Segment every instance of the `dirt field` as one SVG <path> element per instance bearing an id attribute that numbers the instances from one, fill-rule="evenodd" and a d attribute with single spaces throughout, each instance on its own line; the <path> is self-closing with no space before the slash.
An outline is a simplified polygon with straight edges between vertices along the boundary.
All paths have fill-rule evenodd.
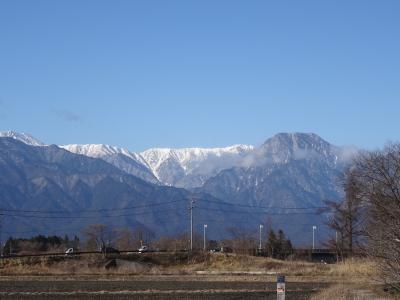
<path id="1" fill-rule="evenodd" d="M 352 260 L 330 265 L 298 261 L 283 261 L 267 258 L 238 255 L 205 255 L 189 256 L 185 254 L 165 254 L 128 255 L 104 258 L 98 255 L 65 257 L 38 257 L 12 258 L 4 260 L 0 266 L 0 299 L 149 299 L 276 299 L 276 274 L 286 274 L 286 299 L 332 299 L 348 299 L 338 296 L 338 291 L 357 296 L 355 299 L 366 300 L 377 299 L 370 290 L 375 270 L 373 262 L 366 260 Z M 364 294 L 371 293 L 371 297 L 359 297 L 360 292 Z M 328 293 L 330 297 L 324 297 Z"/>
<path id="2" fill-rule="evenodd" d="M 190 278 L 172 276 L 153 276 L 145 278 L 122 278 L 98 279 L 64 280 L 60 279 L 54 280 L 39 277 L 19 280 L 10 278 L 0 281 L 0 299 L 116 299 L 248 299 L 276 299 L 276 284 L 272 282 L 264 282 L 258 278 L 254 280 L 249 280 L 240 276 L 234 281 L 216 277 L 212 278 L 208 277 Z M 287 283 L 287 299 L 309 299 L 312 294 L 327 286 L 327 283 Z"/>

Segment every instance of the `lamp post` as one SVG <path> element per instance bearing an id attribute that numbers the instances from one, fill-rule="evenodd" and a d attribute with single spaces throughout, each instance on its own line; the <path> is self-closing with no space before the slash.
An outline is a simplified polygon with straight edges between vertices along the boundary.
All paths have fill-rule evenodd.
<path id="1" fill-rule="evenodd" d="M 315 248 L 315 231 L 317 227 L 315 226 L 316 225 L 312 226 L 312 235 L 313 233 L 312 238 L 312 250 L 316 249 Z"/>
<path id="2" fill-rule="evenodd" d="M 262 232 L 263 226 L 261 223 L 259 226 L 259 248 L 260 252 L 262 248 Z"/>
<path id="3" fill-rule="evenodd" d="M 209 226 L 206 224 L 204 224 L 203 229 L 203 248 L 205 252 L 206 250 L 206 228 Z"/>

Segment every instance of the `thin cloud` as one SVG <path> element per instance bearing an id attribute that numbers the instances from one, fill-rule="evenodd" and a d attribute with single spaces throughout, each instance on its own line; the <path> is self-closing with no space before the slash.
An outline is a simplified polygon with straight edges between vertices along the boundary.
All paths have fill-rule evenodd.
<path id="1" fill-rule="evenodd" d="M 61 119 L 68 122 L 80 122 L 82 121 L 82 117 L 78 114 L 72 111 L 71 111 L 64 109 L 52 109 L 52 112 Z"/>

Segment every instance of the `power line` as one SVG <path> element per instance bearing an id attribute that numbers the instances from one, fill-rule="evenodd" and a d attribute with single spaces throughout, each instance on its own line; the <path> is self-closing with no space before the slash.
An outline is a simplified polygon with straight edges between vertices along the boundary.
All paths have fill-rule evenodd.
<path id="1" fill-rule="evenodd" d="M 78 215 L 70 216 L 72 215 L 46 216 L 48 215 L 24 214 L 27 213 L 38 213 L 43 214 L 50 213 L 52 214 L 57 212 L 53 211 L 39 211 L 17 210 L 2 210 L 7 213 L 3 213 L 4 216 L 15 217 L 37 218 L 40 219 L 87 219 L 110 218 L 125 217 L 129 216 L 149 214 L 160 212 L 176 211 L 176 209 L 172 209 L 164 210 L 166 209 L 159 211 L 135 212 L 125 214 L 109 215 L 85 216 Z M 214 208 L 197 206 L 197 208 L 204 210 L 210 211 L 214 211 L 226 213 L 249 214 L 282 215 L 307 215 L 318 214 L 315 212 L 292 212 L 294 211 L 286 212 L 281 212 L 261 211 L 229 210 Z M 160 203 L 155 203 L 148 205 L 136 206 L 136 208 L 145 208 L 158 206 L 165 205 L 177 202 L 184 201 L 182 200 L 175 200 L 177 201 L 172 201 Z M 307 208 L 303 207 L 304 208 L 296 208 L 299 210 L 306 210 L 315 209 L 315 207 L 311 207 Z M 133 209 L 131 208 L 112 209 L 108 211 L 119 211 L 127 209 Z M 80 212 L 74 212 L 80 214 L 85 213 L 85 211 Z M 70 214 L 73 212 L 64 212 Z M 291 208 L 292 210 L 297 209 L 295 208 Z M 324 212 L 325 214 L 329 212 Z"/>
<path id="2" fill-rule="evenodd" d="M 242 204 L 232 203 L 223 201 L 219 201 L 206 199 L 195 199 L 197 200 L 205 202 L 215 203 L 218 204 L 234 206 L 250 208 L 259 209 L 284 209 L 290 210 L 313 209 L 317 209 L 328 208 L 330 207 L 324 206 L 319 206 L 299 207 L 294 207 L 274 206 L 257 206 Z"/>
<path id="3" fill-rule="evenodd" d="M 14 217 L 34 218 L 43 219 L 92 219 L 121 217 L 137 215 L 153 214 L 159 212 L 165 212 L 172 211 L 176 212 L 176 209 L 171 209 L 165 210 L 166 209 L 158 211 L 153 211 L 134 213 L 125 214 L 113 215 L 109 215 L 89 216 L 46 216 L 34 215 L 14 214 L 4 214 L 5 216 Z"/>
<path id="4" fill-rule="evenodd" d="M 32 210 L 12 209 L 8 209 L 2 208 L 3 212 L 28 213 L 58 214 L 95 213 L 130 210 L 144 208 L 153 207 L 175 203 L 180 202 L 187 201 L 187 199 L 178 199 L 180 200 L 175 200 L 163 202 L 159 202 L 127 207 L 119 208 L 88 209 L 82 209 L 78 211 L 54 210 Z M 302 210 L 315 209 L 330 208 L 326 206 L 293 207 L 275 206 L 256 206 L 241 204 L 231 203 L 223 201 L 219 201 L 213 200 L 196 198 L 196 201 L 208 202 L 218 204 L 256 209 L 271 209 L 294 210 Z"/>
<path id="5" fill-rule="evenodd" d="M 243 211 L 245 210 L 240 211 L 230 210 L 216 209 L 205 207 L 198 206 L 197 208 L 204 210 L 210 211 L 214 211 L 230 213 L 249 214 L 249 215 L 253 214 L 278 215 L 315 215 L 319 213 L 313 212 L 281 212 L 261 211 L 254 211 L 256 212 L 250 211 Z"/>
<path id="6" fill-rule="evenodd" d="M 160 202 L 141 205 L 127 207 L 121 208 L 100 209 L 90 210 L 69 211 L 65 211 L 43 210 L 30 210 L 8 209 L 0 209 L 5 212 L 27 213 L 33 213 L 54 214 L 63 214 L 84 213 L 97 213 L 115 211 L 121 211 L 135 209 L 152 207 L 170 204 L 179 202 L 186 201 L 186 199 L 178 199 L 180 200 L 176 200 L 164 202 Z"/>
<path id="7" fill-rule="evenodd" d="M 65 226 L 54 228 L 52 227 L 45 231 L 54 233 L 60 231 L 79 231 L 81 230 L 85 227 L 81 225 L 77 225 L 74 222 L 75 226 Z M 5 233 L 10 236 L 12 235 L 21 234 L 37 233 L 40 229 L 35 229 L 33 230 L 23 230 L 5 231 L 4 229 L 3 233 Z M 159 215 L 160 213 L 164 213 L 166 211 L 164 210 L 160 210 L 158 211 L 154 211 L 154 214 L 157 214 L 157 220 L 161 220 L 164 218 L 170 218 L 170 216 L 168 215 L 163 214 Z M 116 222 L 113 221 L 110 225 L 115 226 L 120 226 L 116 228 L 118 229 L 119 228 L 123 228 L 133 226 L 128 224 Z M 58 222 L 53 221 L 52 224 L 54 224 L 58 223 L 62 221 L 70 221 L 67 219 L 61 219 L 63 220 L 58 220 Z M 183 218 L 185 214 L 179 213 L 178 213 L 179 218 Z M 139 226 L 137 225 L 133 225 L 137 227 Z"/>

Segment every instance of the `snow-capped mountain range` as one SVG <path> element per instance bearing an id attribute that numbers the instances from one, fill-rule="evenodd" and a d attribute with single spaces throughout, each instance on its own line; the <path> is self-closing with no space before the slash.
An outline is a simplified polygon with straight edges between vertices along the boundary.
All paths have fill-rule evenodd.
<path id="1" fill-rule="evenodd" d="M 220 171 L 238 167 L 247 169 L 256 166 L 287 163 L 291 160 L 295 160 L 307 158 L 322 158 L 332 165 L 343 164 L 357 153 L 357 149 L 350 147 L 337 147 L 330 144 L 313 133 L 281 133 L 269 139 L 259 147 L 241 144 L 220 148 L 184 148 L 180 149 L 162 148 L 154 148 L 138 153 L 123 148 L 102 144 L 79 144 L 61 145 L 60 147 L 73 153 L 101 159 L 128 173 L 152 183 L 187 188 L 195 188 L 203 186 L 211 177 L 217 175 Z M 10 137 L 33 146 L 42 146 L 46 145 L 28 134 L 11 131 L 0 132 L 0 137 Z"/>
<path id="2" fill-rule="evenodd" d="M 224 236 L 225 229 L 235 223 L 254 228 L 269 218 L 271 222 L 283 229 L 294 239 L 302 241 L 311 221 L 314 225 L 323 223 L 322 217 L 313 210 L 297 215 L 282 215 L 287 207 L 318 207 L 324 204 L 324 200 L 337 200 L 344 196 L 340 181 L 346 168 L 350 166 L 357 149 L 332 145 L 317 135 L 310 133 L 280 133 L 268 139 L 260 146 L 238 145 L 222 148 L 190 148 L 178 149 L 156 148 L 137 153 L 125 149 L 102 144 L 76 145 L 46 145 L 27 134 L 9 131 L 0 133 L 0 206 L 12 209 L 38 209 L 77 211 L 84 209 L 122 209 L 155 201 L 174 201 L 169 208 L 143 211 L 144 215 L 127 214 L 126 218 L 117 220 L 127 226 L 145 226 L 162 234 L 175 234 L 187 229 L 187 204 L 175 201 L 185 201 L 193 197 L 197 198 L 196 216 L 206 223 L 220 224 L 212 232 L 220 231 L 219 236 Z M 20 226 L 24 231 L 32 226 L 31 220 L 15 221 L 9 220 L 9 227 Z M 46 224 L 35 222 L 38 233 L 50 227 Z M 70 225 L 81 228 L 88 224 L 80 219 Z M 268 211 L 255 210 L 251 207 L 269 207 Z M 106 222 L 101 218 L 96 222 Z M 164 226 L 167 219 L 169 226 Z"/>

